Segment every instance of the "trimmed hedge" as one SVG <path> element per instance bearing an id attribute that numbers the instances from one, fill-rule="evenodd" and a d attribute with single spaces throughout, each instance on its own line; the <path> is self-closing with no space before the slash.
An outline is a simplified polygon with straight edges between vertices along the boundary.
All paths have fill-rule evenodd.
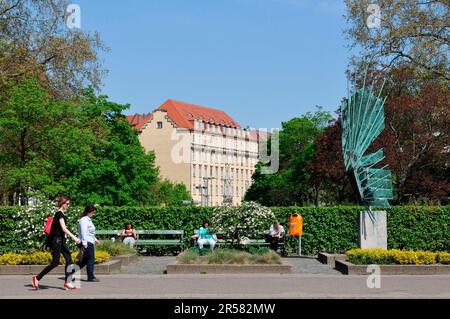
<path id="1" fill-rule="evenodd" d="M 445 252 L 409 251 L 394 249 L 389 250 L 379 249 L 354 249 L 346 252 L 349 262 L 359 265 L 378 264 L 382 265 L 395 264 L 413 264 L 417 265 L 443 263 L 448 265 L 450 253 Z"/>
<path id="2" fill-rule="evenodd" d="M 363 208 L 356 206 L 338 206 L 334 207 L 274 207 L 270 208 L 288 232 L 289 216 L 295 212 L 300 213 L 303 217 L 304 227 L 302 241 L 302 253 L 306 255 L 312 255 L 322 251 L 333 253 L 341 253 L 358 247 L 358 212 Z M 432 251 L 450 251 L 450 206 L 397 206 L 388 209 L 388 248 L 393 249 L 421 250 Z M 199 227 L 204 219 L 211 219 L 212 208 L 208 207 L 99 207 L 94 220 L 97 229 L 121 229 L 125 222 L 132 222 L 136 229 L 181 229 L 185 231 L 185 248 L 189 247 L 191 243 L 190 235 Z M 0 253 L 23 250 L 25 246 L 22 239 L 16 237 L 15 226 L 17 222 L 13 216 L 18 207 L 0 207 Z M 293 252 L 298 251 L 298 239 L 293 237 L 287 237 L 287 250 Z M 69 229 L 76 229 L 76 225 L 69 225 Z"/>
<path id="3" fill-rule="evenodd" d="M 36 252 L 28 254 L 8 253 L 0 255 L 0 265 L 43 265 L 50 264 L 52 260 L 52 256 L 50 252 L 46 251 L 47 252 Z M 96 250 L 95 253 L 95 264 L 100 264 L 105 262 L 109 260 L 111 256 L 108 252 Z M 75 262 L 78 254 L 78 252 L 73 252 L 71 255 L 72 261 Z M 61 265 L 65 263 L 65 259 L 61 256 L 59 263 Z"/>

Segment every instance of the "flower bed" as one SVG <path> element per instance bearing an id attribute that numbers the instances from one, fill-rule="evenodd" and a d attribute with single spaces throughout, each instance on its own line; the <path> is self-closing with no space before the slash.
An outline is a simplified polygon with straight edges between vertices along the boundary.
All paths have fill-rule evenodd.
<path id="1" fill-rule="evenodd" d="M 278 265 L 282 264 L 280 256 L 273 251 L 266 249 L 262 249 L 258 250 L 253 253 L 230 249 L 223 249 L 219 248 L 211 252 L 205 249 L 203 251 L 208 253 L 203 253 L 199 250 L 195 248 L 189 249 L 177 256 L 177 263 L 180 264 L 267 264 Z"/>
<path id="2" fill-rule="evenodd" d="M 121 242 L 113 242 L 109 240 L 102 240 L 100 244 L 97 249 L 100 251 L 108 252 L 107 253 L 112 256 L 135 255 L 136 254 L 136 250 L 128 245 L 124 244 Z"/>
<path id="3" fill-rule="evenodd" d="M 43 265 L 50 264 L 52 257 L 50 252 L 37 252 L 28 254 L 11 253 L 7 253 L 0 256 L 0 265 Z M 109 253 L 102 251 L 95 251 L 95 263 L 100 264 L 108 261 L 111 257 Z M 71 256 L 73 261 L 75 261 L 77 256 L 78 252 L 73 252 Z M 64 258 L 61 256 L 60 260 L 60 264 L 64 264 L 65 262 Z"/>
<path id="4" fill-rule="evenodd" d="M 427 265 L 440 263 L 443 264 L 450 264 L 450 253 L 446 252 L 442 252 L 412 251 L 405 251 L 394 249 L 390 250 L 376 249 L 354 249 L 346 252 L 347 257 L 349 262 L 356 265 L 366 265 L 370 264 L 389 265 L 395 264 L 406 265 Z"/>
<path id="5" fill-rule="evenodd" d="M 283 264 L 279 255 L 272 251 L 266 248 L 262 248 L 257 250 L 253 250 L 252 253 L 244 251 L 229 249 L 224 249 L 218 248 L 212 252 L 207 249 L 200 251 L 192 248 L 177 256 L 176 263 L 167 264 L 167 274 L 234 274 L 243 273 L 250 274 L 260 273 L 275 274 L 286 274 L 292 272 L 292 265 Z"/>

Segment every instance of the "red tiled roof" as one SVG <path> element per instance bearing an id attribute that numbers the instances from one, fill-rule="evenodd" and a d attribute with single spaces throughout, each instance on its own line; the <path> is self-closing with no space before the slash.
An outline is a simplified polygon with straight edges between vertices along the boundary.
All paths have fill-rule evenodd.
<path id="1" fill-rule="evenodd" d="M 208 123 L 238 128 L 240 128 L 239 124 L 237 123 L 227 114 L 224 111 L 201 106 L 169 99 L 168 99 L 156 110 L 165 110 L 169 118 L 179 127 L 190 129 L 194 129 L 194 120 L 201 120 Z"/>
<path id="2" fill-rule="evenodd" d="M 223 111 L 184 102 L 168 99 L 160 106 L 155 110 L 162 110 L 167 112 L 167 116 L 179 127 L 190 129 L 194 129 L 194 120 L 200 120 L 217 125 L 236 128 L 242 128 L 232 118 Z M 152 119 L 152 113 L 142 114 L 127 115 L 127 119 L 132 127 L 140 131 L 145 124 Z M 270 133 L 266 131 L 261 131 L 254 129 L 249 129 L 249 138 L 252 140 L 258 140 L 258 136 L 260 141 L 266 141 L 270 135 Z M 228 131 L 224 131 L 224 134 L 229 134 Z M 231 134 L 234 135 L 232 130 Z"/>
<path id="3" fill-rule="evenodd" d="M 147 113 L 149 114 L 141 114 L 127 115 L 128 122 L 129 122 L 132 127 L 135 128 L 139 131 L 142 129 L 143 125 L 149 121 L 152 117 L 152 113 Z"/>

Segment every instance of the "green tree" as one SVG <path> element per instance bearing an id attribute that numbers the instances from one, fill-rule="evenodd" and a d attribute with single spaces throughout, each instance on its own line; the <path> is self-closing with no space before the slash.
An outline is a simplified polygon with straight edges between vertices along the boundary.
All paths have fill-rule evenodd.
<path id="1" fill-rule="evenodd" d="M 268 206 L 279 205 L 283 206 L 290 205 L 302 205 L 313 202 L 318 203 L 318 191 L 310 182 L 311 172 L 307 170 L 307 165 L 313 160 L 315 152 L 314 144 L 316 139 L 323 131 L 332 119 L 332 116 L 327 112 L 323 111 L 321 107 L 317 107 L 316 113 L 309 112 L 304 115 L 282 123 L 282 129 L 279 133 L 279 145 L 280 171 L 274 174 L 262 174 L 261 171 L 263 164 L 259 163 L 253 177 L 252 175 L 253 182 L 246 194 L 244 199 L 258 202 Z M 268 145 L 268 149 L 270 149 L 271 140 L 269 138 Z"/>
<path id="2" fill-rule="evenodd" d="M 102 76 L 106 73 L 98 58 L 98 52 L 107 50 L 98 33 L 89 33 L 80 29 L 69 29 L 66 23 L 67 16 L 65 12 L 69 1 L 65 0 L 1 0 L 0 5 L 0 92 L 5 93 L 8 86 L 19 83 L 24 77 L 34 77 L 54 95 L 63 98 L 67 98 L 80 95 L 84 87 L 89 84 L 99 89 Z"/>
<path id="3" fill-rule="evenodd" d="M 61 193 L 69 194 L 74 204 L 83 205 L 87 203 L 114 205 L 139 205 L 180 204 L 182 199 L 191 199 L 184 185 L 161 182 L 155 162 L 155 155 L 152 151 L 147 154 L 139 142 L 137 132 L 131 128 L 122 111 L 129 107 L 109 101 L 106 96 L 96 96 L 92 88 L 86 89 L 83 97 L 71 102 L 59 102 L 33 79 L 28 79 L 11 89 L 10 97 L 0 108 L 0 194 L 3 204 L 15 205 L 26 204 L 29 197 L 40 193 L 51 199 Z"/>
<path id="4" fill-rule="evenodd" d="M 76 154 L 68 154 L 61 159 L 60 176 L 69 175 L 61 180 L 66 192 L 74 201 L 85 204 L 90 202 L 99 204 L 118 205 L 140 205 L 152 203 L 151 187 L 158 183 L 158 170 L 154 163 L 155 155 L 151 152 L 146 154 L 139 142 L 137 134 L 130 126 L 122 112 L 130 106 L 123 105 L 108 101 L 107 96 L 96 96 L 91 87 L 84 92 L 84 99 L 79 103 L 80 115 L 79 121 L 82 127 L 86 128 L 94 134 L 95 138 L 90 145 L 90 156 L 80 157 Z"/>
<path id="5" fill-rule="evenodd" d="M 348 23 L 346 34 L 352 42 L 352 46 L 360 49 L 352 59 L 352 63 L 356 71 L 364 69 L 367 62 L 371 63 L 373 68 L 385 68 L 396 67 L 406 63 L 427 76 L 432 75 L 446 81 L 450 80 L 448 53 L 450 41 L 449 35 L 450 5 L 448 0 L 425 1 L 415 0 L 379 0 L 374 3 L 379 7 L 379 25 L 370 25 L 367 21 L 371 22 L 373 18 L 377 19 L 377 12 L 368 7 L 374 2 L 369 0 L 345 0 L 347 8 L 346 16 Z"/>
<path id="6" fill-rule="evenodd" d="M 0 158 L 2 179 L 1 183 L 3 202 L 11 204 L 26 203 L 27 193 L 31 190 L 39 189 L 46 193 L 56 193 L 62 190 L 61 186 L 55 179 L 53 175 L 56 167 L 52 157 L 62 152 L 60 140 L 67 136 L 80 137 L 77 133 L 78 127 L 74 125 L 68 125 L 69 119 L 75 117 L 75 109 L 68 103 L 55 101 L 34 79 L 26 79 L 20 84 L 11 88 L 10 97 L 0 108 Z M 74 150 L 73 143 L 64 145 L 65 151 Z M 74 142 L 82 143 L 75 138 Z"/>
<path id="7" fill-rule="evenodd" d="M 158 182 L 152 189 L 152 201 L 154 205 L 181 205 L 184 200 L 190 201 L 192 198 L 190 194 L 187 190 L 185 185 L 181 183 L 173 183 L 166 179 Z"/>

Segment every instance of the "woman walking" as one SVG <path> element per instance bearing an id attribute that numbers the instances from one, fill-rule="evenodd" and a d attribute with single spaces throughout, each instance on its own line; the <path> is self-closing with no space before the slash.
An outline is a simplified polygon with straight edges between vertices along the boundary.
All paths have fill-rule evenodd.
<path id="1" fill-rule="evenodd" d="M 96 210 L 94 205 L 87 205 L 83 213 L 82 217 L 79 221 L 78 226 L 78 231 L 80 236 L 81 244 L 81 249 L 80 253 L 81 257 L 78 264 L 80 267 L 80 269 L 86 266 L 88 281 L 91 282 L 97 282 L 101 281 L 94 276 L 95 252 L 95 245 L 100 243 L 95 236 L 95 227 L 92 221 L 92 219 L 95 214 Z"/>
<path id="2" fill-rule="evenodd" d="M 67 229 L 67 217 L 65 214 L 70 204 L 70 199 L 65 196 L 61 196 L 58 201 L 59 210 L 55 213 L 52 224 L 50 234 L 46 239 L 45 246 L 50 248 L 51 250 L 52 259 L 51 264 L 46 267 L 36 276 L 32 276 L 32 282 L 35 289 L 39 289 L 39 281 L 49 272 L 59 265 L 60 255 L 62 254 L 66 262 L 65 271 L 65 280 L 64 289 L 69 290 L 77 289 L 78 288 L 68 281 L 69 274 L 68 272 L 68 268 L 72 263 L 71 254 L 66 243 L 66 236 L 70 237 L 78 245 L 81 241 Z"/>

